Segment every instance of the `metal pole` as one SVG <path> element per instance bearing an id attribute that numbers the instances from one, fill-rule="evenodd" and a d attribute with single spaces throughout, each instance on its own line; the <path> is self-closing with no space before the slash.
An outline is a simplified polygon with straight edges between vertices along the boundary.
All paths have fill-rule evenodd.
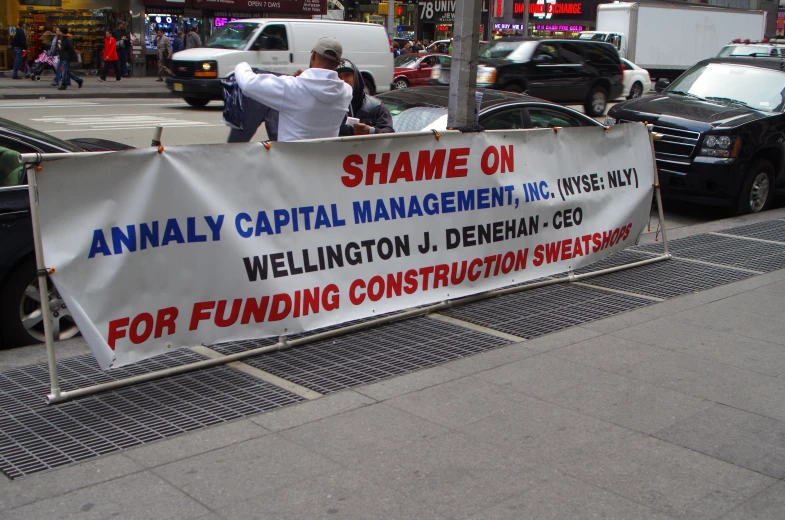
<path id="1" fill-rule="evenodd" d="M 412 309 L 373 320 L 290 340 L 284 338 L 276 344 L 238 353 L 214 358 L 110 382 L 47 396 L 47 404 L 53 404 L 106 391 L 196 370 L 221 365 L 259 355 L 288 349 L 339 336 L 391 322 L 432 313 L 458 305 L 466 304 L 508 294 L 561 283 L 575 282 L 597 276 L 666 260 L 671 256 L 660 255 L 651 258 L 587 273 L 560 278 L 553 278 L 529 284 L 512 286 L 454 300 L 446 301 L 420 308 Z"/>
<path id="2" fill-rule="evenodd" d="M 395 35 L 395 20 L 394 16 L 395 8 L 395 0 L 388 0 L 388 14 L 387 18 L 388 34 L 391 41 Z"/>
<path id="3" fill-rule="evenodd" d="M 161 145 L 161 140 L 163 128 L 161 125 L 157 125 L 154 131 L 154 135 L 151 144 L 152 147 L 157 147 Z"/>
<path id="4" fill-rule="evenodd" d="M 657 202 L 659 223 L 662 231 L 663 241 L 663 254 L 670 259 L 671 256 L 668 249 L 668 244 L 666 226 L 662 202 L 661 191 L 658 174 L 656 159 L 656 152 L 654 146 L 654 141 L 661 139 L 662 135 L 653 131 L 653 124 L 648 124 L 646 125 L 651 137 L 650 141 L 652 156 L 654 167 L 654 183 L 655 195 Z"/>
<path id="5" fill-rule="evenodd" d="M 529 32 L 528 28 L 529 24 L 529 16 L 530 0 L 525 0 L 524 3 L 523 29 L 523 36 L 529 36 Z"/>
<path id="6" fill-rule="evenodd" d="M 39 217 L 38 196 L 38 190 L 36 173 L 37 165 L 26 165 L 31 218 L 34 237 L 35 254 L 41 306 L 50 378 L 51 389 L 47 401 L 52 398 L 57 399 L 61 394 L 57 373 L 56 358 L 53 339 L 51 310 L 49 306 L 49 296 L 47 276 L 48 272 L 45 265 Z"/>
<path id="7" fill-rule="evenodd" d="M 448 108 L 448 128 L 466 128 L 475 126 L 475 99 L 479 37 L 479 26 L 481 19 L 482 0 L 456 0 L 455 12 L 454 33 Z"/>

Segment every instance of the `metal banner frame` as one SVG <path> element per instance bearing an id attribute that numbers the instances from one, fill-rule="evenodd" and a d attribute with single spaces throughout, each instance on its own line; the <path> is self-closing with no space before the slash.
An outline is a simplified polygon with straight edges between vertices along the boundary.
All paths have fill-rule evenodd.
<path id="1" fill-rule="evenodd" d="M 567 277 L 551 279 L 493 290 L 458 299 L 445 301 L 423 307 L 406 310 L 365 322 L 313 334 L 290 340 L 282 336 L 276 344 L 139 375 L 106 383 L 65 391 L 61 390 L 57 373 L 56 356 L 52 330 L 51 308 L 41 302 L 48 364 L 51 384 L 50 393 L 45 397 L 47 404 L 59 403 L 105 391 L 201 369 L 229 363 L 258 355 L 297 347 L 395 321 L 424 315 L 457 306 L 508 294 L 561 283 L 579 282 L 585 279 L 662 261 L 672 258 L 669 251 L 653 142 L 662 136 L 652 131 L 652 125 L 647 125 L 651 138 L 652 161 L 654 159 L 654 192 L 656 199 L 664 251 L 658 256 L 588 273 L 576 274 L 570 269 Z M 44 153 L 21 154 L 20 159 L 27 171 L 31 218 L 33 228 L 36 263 L 40 294 L 48 296 L 48 275 L 54 273 L 54 269 L 47 269 L 43 251 L 39 216 L 37 172 L 41 171 L 43 162 L 67 158 L 93 156 L 97 154 L 114 152 Z M 382 138 L 387 139 L 403 136 L 423 135 L 439 138 L 440 134 L 434 131 L 353 138 L 353 140 Z M 159 153 L 164 153 L 164 148 L 161 144 L 161 126 L 155 129 L 152 145 L 158 147 Z M 264 141 L 263 146 L 269 149 L 271 144 Z M 558 133 L 558 127 L 553 130 Z"/>

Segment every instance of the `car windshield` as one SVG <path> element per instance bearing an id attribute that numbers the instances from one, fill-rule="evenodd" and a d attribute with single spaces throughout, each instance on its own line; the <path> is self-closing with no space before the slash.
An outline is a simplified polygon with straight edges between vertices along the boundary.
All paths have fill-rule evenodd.
<path id="1" fill-rule="evenodd" d="M 207 41 L 206 47 L 232 49 L 244 49 L 247 45 L 254 33 L 261 26 L 257 23 L 241 22 L 232 22 L 226 24 Z"/>
<path id="2" fill-rule="evenodd" d="M 579 34 L 579 39 L 584 40 L 601 41 L 605 41 L 605 33 L 596 33 L 584 32 Z"/>
<path id="3" fill-rule="evenodd" d="M 506 41 L 502 39 L 484 44 L 479 50 L 479 57 L 484 58 L 505 58 L 512 61 L 523 62 L 530 60 L 538 43 L 537 41 Z"/>
<path id="4" fill-rule="evenodd" d="M 745 105 L 756 110 L 781 112 L 785 106 L 785 73 L 775 70 L 729 63 L 709 63 L 691 69 L 675 80 L 665 92 L 670 94 L 687 95 L 715 102 Z"/>
<path id="5" fill-rule="evenodd" d="M 48 134 L 6 119 L 0 118 L 0 127 L 5 128 L 15 133 L 32 137 L 39 141 L 49 144 L 53 147 L 72 152 L 84 152 L 85 150 L 76 145 L 59 139 Z"/>
<path id="6" fill-rule="evenodd" d="M 419 55 L 415 54 L 406 54 L 395 58 L 393 64 L 395 68 L 415 68 L 417 61 L 420 57 Z"/>
<path id="7" fill-rule="evenodd" d="M 727 45 L 722 49 L 718 55 L 718 57 L 740 56 L 749 56 L 755 54 L 772 55 L 776 55 L 776 51 L 772 46 L 752 45 Z"/>

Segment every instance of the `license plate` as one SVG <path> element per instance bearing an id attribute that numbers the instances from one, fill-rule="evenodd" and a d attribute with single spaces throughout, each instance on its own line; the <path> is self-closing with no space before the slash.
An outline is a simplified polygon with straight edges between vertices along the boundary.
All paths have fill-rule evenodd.
<path id="1" fill-rule="evenodd" d="M 174 83 L 173 86 L 173 90 L 177 92 L 182 92 L 183 90 L 183 84 L 181 83 Z"/>

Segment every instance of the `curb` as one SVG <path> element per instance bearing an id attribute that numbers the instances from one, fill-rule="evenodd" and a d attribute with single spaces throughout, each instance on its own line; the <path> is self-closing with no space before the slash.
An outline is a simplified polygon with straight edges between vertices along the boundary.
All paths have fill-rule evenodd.
<path id="1" fill-rule="evenodd" d="M 12 93 L 10 94 L 0 93 L 0 100 L 5 100 L 54 99 L 61 99 L 110 98 L 114 99 L 131 98 L 178 99 L 182 99 L 168 91 L 162 92 L 158 91 L 150 92 L 97 92 L 88 90 L 79 92 L 67 92 L 67 91 L 39 93 Z"/>

